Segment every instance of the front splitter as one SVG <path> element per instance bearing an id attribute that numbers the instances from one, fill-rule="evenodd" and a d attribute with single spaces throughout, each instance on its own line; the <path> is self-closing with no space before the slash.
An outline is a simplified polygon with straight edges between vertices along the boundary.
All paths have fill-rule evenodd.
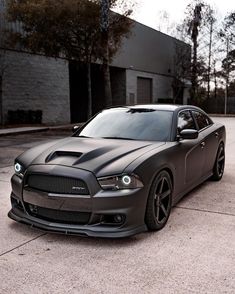
<path id="1" fill-rule="evenodd" d="M 22 212 L 18 210 L 13 210 L 13 209 L 8 212 L 8 217 L 14 220 L 43 230 L 46 231 L 71 235 L 75 235 L 91 237 L 112 238 L 123 238 L 135 235 L 139 233 L 147 231 L 146 225 L 136 227 L 126 228 L 116 228 L 112 232 L 110 227 L 92 226 L 85 225 L 81 226 L 73 226 L 66 224 L 62 224 L 43 221 L 39 219 L 26 215 Z"/>

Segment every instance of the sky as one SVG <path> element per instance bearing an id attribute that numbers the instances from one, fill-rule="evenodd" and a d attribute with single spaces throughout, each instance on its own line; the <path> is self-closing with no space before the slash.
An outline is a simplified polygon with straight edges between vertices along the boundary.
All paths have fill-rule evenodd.
<path id="1" fill-rule="evenodd" d="M 161 11 L 165 11 L 168 13 L 170 21 L 178 23 L 184 18 L 184 12 L 186 5 L 193 1 L 187 0 L 136 0 L 137 6 L 132 16 L 136 20 L 148 26 L 158 29 L 159 24 L 158 20 L 160 14 L 161 16 Z M 216 10 L 218 14 L 218 18 L 222 19 L 228 12 L 235 11 L 235 4 L 234 0 L 207 0 L 206 2 L 212 6 Z"/>

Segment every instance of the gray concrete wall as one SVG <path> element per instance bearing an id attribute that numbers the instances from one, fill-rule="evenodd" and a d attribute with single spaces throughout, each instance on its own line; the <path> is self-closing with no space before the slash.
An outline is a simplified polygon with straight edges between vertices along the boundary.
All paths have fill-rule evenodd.
<path id="1" fill-rule="evenodd" d="M 126 84 L 126 70 L 123 69 L 111 68 L 111 77 L 112 95 L 113 93 L 112 99 L 113 105 L 122 105 L 126 103 L 126 89 L 127 85 Z"/>
<path id="2" fill-rule="evenodd" d="M 139 23 L 135 23 L 132 28 L 132 33 L 129 38 L 125 38 L 122 43 L 122 46 L 113 61 L 113 65 L 119 67 L 141 71 L 146 71 L 146 72 L 162 74 L 171 76 L 174 72 L 174 60 L 176 57 L 176 48 L 182 47 L 188 49 L 189 59 L 190 61 L 190 46 L 185 43 Z"/>
<path id="3" fill-rule="evenodd" d="M 171 86 L 173 78 L 145 72 L 132 70 L 127 70 L 126 73 L 126 82 L 127 86 L 126 90 L 127 104 L 129 104 L 138 103 L 137 98 L 137 78 L 140 77 L 147 78 L 151 78 L 153 87 L 152 90 L 153 97 L 152 102 L 157 104 L 158 100 L 158 99 L 169 98 L 173 98 L 172 88 Z"/>
<path id="4" fill-rule="evenodd" d="M 7 120 L 7 114 L 8 110 L 15 110 L 19 109 L 28 110 L 42 110 L 43 112 L 42 122 L 47 124 L 68 123 L 70 122 L 70 101 L 69 78 L 68 64 L 67 61 L 61 59 L 47 58 L 42 56 L 11 51 L 6 51 L 5 62 L 5 69 L 3 75 L 3 82 L 2 89 L 3 93 L 2 98 L 3 113 L 5 123 Z"/>

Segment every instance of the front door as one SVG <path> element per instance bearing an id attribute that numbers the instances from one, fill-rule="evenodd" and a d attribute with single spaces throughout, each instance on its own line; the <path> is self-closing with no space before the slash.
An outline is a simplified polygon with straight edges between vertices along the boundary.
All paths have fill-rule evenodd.
<path id="1" fill-rule="evenodd" d="M 183 140 L 179 142 L 180 153 L 184 158 L 184 168 L 182 169 L 183 175 L 182 173 L 182 178 L 185 189 L 190 186 L 197 182 L 203 175 L 203 171 L 205 163 L 206 155 L 204 137 L 202 133 L 199 133 L 198 139 Z M 178 133 L 184 129 L 197 129 L 191 113 L 188 109 L 179 113 L 178 120 Z"/>

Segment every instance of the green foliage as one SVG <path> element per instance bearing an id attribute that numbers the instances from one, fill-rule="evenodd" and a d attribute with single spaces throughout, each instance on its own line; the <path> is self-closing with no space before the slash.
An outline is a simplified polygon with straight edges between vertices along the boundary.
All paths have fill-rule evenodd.
<path id="1" fill-rule="evenodd" d="M 31 51 L 54 57 L 63 56 L 67 58 L 87 63 L 94 62 L 103 58 L 104 52 L 102 41 L 100 26 L 100 1 L 96 0 L 92 1 L 82 0 L 20 0 L 11 0 L 8 9 L 8 17 L 10 21 L 18 21 L 22 24 L 23 32 L 11 32 L 10 39 L 11 45 L 20 44 Z M 121 44 L 121 41 L 124 36 L 128 36 L 131 25 L 131 21 L 122 15 L 110 13 L 109 42 L 109 53 L 110 59 L 114 56 Z M 111 7 L 117 5 L 117 0 L 111 0 Z M 126 11 L 125 15 L 129 15 L 130 11 Z"/>

